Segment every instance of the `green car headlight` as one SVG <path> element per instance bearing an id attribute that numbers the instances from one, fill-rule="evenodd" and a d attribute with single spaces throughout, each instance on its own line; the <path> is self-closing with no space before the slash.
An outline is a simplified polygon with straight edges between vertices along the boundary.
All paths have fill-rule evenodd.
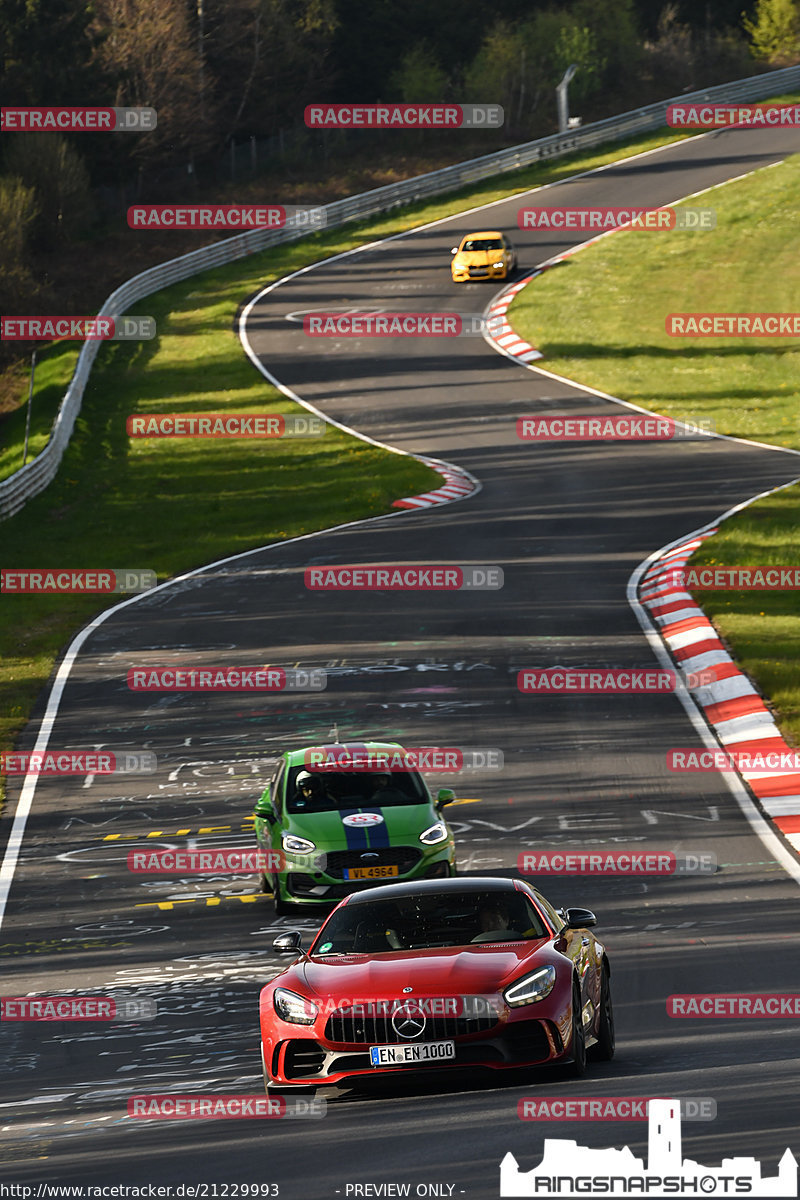
<path id="1" fill-rule="evenodd" d="M 436 823 L 424 831 L 419 835 L 419 841 L 426 845 L 434 845 L 448 839 L 448 831 L 444 823 L 440 821 Z"/>
<path id="2" fill-rule="evenodd" d="M 523 1006 L 537 1002 L 549 995 L 556 983 L 556 972 L 554 966 L 548 965 L 524 976 L 504 991 L 503 996 L 507 1003 L 512 1007 Z"/>
<path id="3" fill-rule="evenodd" d="M 287 989 L 277 988 L 273 994 L 273 1005 L 276 1013 L 283 1020 L 290 1023 L 304 1025 L 313 1025 L 319 1012 L 318 1006 L 304 997 Z"/>
<path id="4" fill-rule="evenodd" d="M 316 844 L 311 840 L 289 833 L 282 834 L 282 845 L 284 850 L 290 853 L 308 853 L 316 850 Z"/>

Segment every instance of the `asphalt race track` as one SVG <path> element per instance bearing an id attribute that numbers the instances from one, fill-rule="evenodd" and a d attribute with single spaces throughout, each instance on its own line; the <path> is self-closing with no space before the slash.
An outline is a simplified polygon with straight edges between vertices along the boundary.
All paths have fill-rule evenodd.
<path id="1" fill-rule="evenodd" d="M 647 1124 L 567 1121 L 534 1126 L 516 1115 L 523 1095 L 713 1097 L 717 1120 L 683 1123 L 684 1154 L 710 1166 L 734 1154 L 757 1157 L 770 1175 L 787 1146 L 798 1149 L 800 1053 L 792 1020 L 672 1020 L 665 999 L 674 992 L 800 992 L 799 887 L 750 828 L 720 776 L 670 774 L 664 758 L 670 747 L 700 744 L 675 695 L 549 697 L 519 694 L 515 679 L 521 667 L 573 666 L 649 667 L 655 660 L 624 594 L 631 572 L 649 554 L 744 499 L 800 475 L 797 456 L 723 440 L 535 446 L 516 439 L 518 415 L 617 410 L 606 401 L 508 361 L 479 338 L 330 340 L 305 338 L 297 313 L 330 308 L 479 312 L 494 289 L 449 282 L 449 248 L 470 228 L 508 229 L 525 270 L 569 247 L 570 241 L 516 229 L 520 196 L 317 266 L 266 292 L 247 313 L 246 334 L 266 373 L 326 414 L 392 446 L 446 460 L 475 474 L 483 490 L 463 502 L 377 520 L 256 551 L 117 608 L 81 645 L 65 686 L 51 732 L 52 747 L 154 750 L 160 763 L 156 775 L 39 781 L 0 936 L 4 994 L 112 993 L 156 999 L 159 1014 L 151 1022 L 2 1023 L 0 1177 L 16 1183 L 199 1184 L 213 1185 L 275 1183 L 286 1200 L 372 1194 L 347 1185 L 411 1184 L 411 1194 L 498 1197 L 500 1159 L 511 1149 L 525 1170 L 539 1162 L 544 1136 L 647 1152 Z M 613 964 L 618 1056 L 575 1083 L 555 1069 L 515 1077 L 437 1075 L 372 1081 L 358 1090 L 323 1089 L 325 1118 L 287 1121 L 136 1121 L 125 1116 L 128 1096 L 144 1093 L 262 1093 L 256 1006 L 260 985 L 280 969 L 270 943 L 279 929 L 317 927 L 315 919 L 276 918 L 252 879 L 132 875 L 125 857 L 134 846 L 251 846 L 251 808 L 278 749 L 327 740 L 335 723 L 343 740 L 391 737 L 408 744 L 500 748 L 504 771 L 473 771 L 454 782 L 462 802 L 450 810 L 462 871 L 511 873 L 525 848 L 626 848 L 712 852 L 721 866 L 716 875 L 663 879 L 588 878 L 539 880 L 551 900 L 593 907 Z M 798 132 L 722 131 L 568 182 L 537 197 L 548 205 L 663 204 L 799 152 Z M 307 565 L 394 562 L 499 565 L 506 584 L 497 592 L 310 592 L 302 579 Z M 125 686 L 129 667 L 263 664 L 328 670 L 325 692 L 223 695 L 134 693 Z M 19 788 L 12 784 L 2 830 L 5 845 Z M 32 748 L 46 698 L 21 747 Z"/>

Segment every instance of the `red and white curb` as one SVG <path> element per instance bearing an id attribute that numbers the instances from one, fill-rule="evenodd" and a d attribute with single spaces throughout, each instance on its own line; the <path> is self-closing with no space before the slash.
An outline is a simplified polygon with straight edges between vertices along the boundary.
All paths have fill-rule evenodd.
<path id="1" fill-rule="evenodd" d="M 542 271 L 537 270 L 502 291 L 486 310 L 485 317 L 487 326 L 486 339 L 497 351 L 525 363 L 543 358 L 542 353 L 515 333 L 506 316 L 507 310 L 517 293 Z"/>
<path id="2" fill-rule="evenodd" d="M 440 474 L 445 481 L 444 485 L 430 492 L 411 497 L 406 497 L 393 501 L 392 507 L 406 509 L 421 509 L 462 499 L 480 490 L 477 480 L 466 471 L 434 461 L 422 460 Z"/>
<path id="3" fill-rule="evenodd" d="M 789 760 L 798 752 L 787 744 L 758 691 L 726 651 L 715 629 L 689 592 L 675 585 L 673 572 L 683 567 L 698 547 L 718 530 L 711 528 L 672 548 L 651 564 L 642 576 L 639 595 L 680 670 L 688 675 L 701 672 L 712 681 L 695 687 L 687 677 L 686 685 L 723 749 L 747 755 L 785 754 Z M 800 851 L 800 772 L 790 769 L 737 769 L 764 812 L 795 850 Z"/>

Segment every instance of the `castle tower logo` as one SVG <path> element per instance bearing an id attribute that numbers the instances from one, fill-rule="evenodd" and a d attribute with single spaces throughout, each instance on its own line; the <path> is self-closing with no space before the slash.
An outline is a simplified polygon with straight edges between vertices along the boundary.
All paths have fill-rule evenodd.
<path id="1" fill-rule="evenodd" d="M 517 1161 L 509 1151 L 500 1164 L 500 1196 L 504 1198 L 531 1197 L 560 1199 L 596 1195 L 611 1196 L 682 1197 L 723 1197 L 740 1196 L 776 1198 L 798 1196 L 798 1163 L 792 1151 L 787 1148 L 780 1161 L 777 1175 L 764 1179 L 758 1159 L 741 1157 L 723 1159 L 721 1166 L 709 1168 L 682 1156 L 680 1102 L 675 1099 L 652 1099 L 649 1106 L 648 1149 L 647 1165 L 626 1146 L 622 1149 L 594 1149 L 578 1146 L 574 1140 L 545 1139 L 542 1160 L 539 1166 L 527 1172 L 520 1171 Z"/>

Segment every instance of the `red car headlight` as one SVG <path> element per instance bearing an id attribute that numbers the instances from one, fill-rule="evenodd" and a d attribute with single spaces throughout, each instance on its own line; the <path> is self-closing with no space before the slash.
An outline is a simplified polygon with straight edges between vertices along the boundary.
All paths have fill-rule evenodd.
<path id="1" fill-rule="evenodd" d="M 287 989 L 277 988 L 273 994 L 273 1006 L 278 1016 L 283 1020 L 289 1023 L 304 1025 L 312 1025 L 318 1016 L 319 1010 L 318 1006 L 306 998 Z"/>
<path id="2" fill-rule="evenodd" d="M 546 965 L 522 977 L 507 988 L 503 993 L 504 998 L 511 1007 L 518 1007 L 538 1002 L 550 994 L 556 982 L 556 972 L 554 966 Z"/>

